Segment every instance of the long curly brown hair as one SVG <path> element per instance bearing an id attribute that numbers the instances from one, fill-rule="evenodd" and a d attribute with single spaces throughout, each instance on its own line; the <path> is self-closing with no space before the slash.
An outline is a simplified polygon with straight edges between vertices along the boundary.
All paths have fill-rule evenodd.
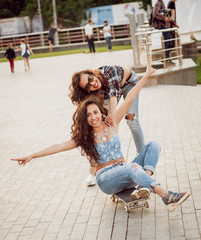
<path id="1" fill-rule="evenodd" d="M 105 83 L 105 78 L 103 74 L 98 70 L 92 70 L 89 69 L 78 72 L 75 72 L 72 77 L 72 81 L 69 87 L 70 92 L 69 96 L 71 100 L 74 105 L 78 105 L 90 94 L 87 92 L 79 86 L 80 79 L 82 74 L 90 74 L 98 78 L 99 80 L 102 84 L 102 86 L 105 86 L 104 81 Z M 98 92 L 96 91 L 92 92 L 94 93 Z"/>
<path id="2" fill-rule="evenodd" d="M 100 110 L 102 114 L 102 120 L 104 121 L 108 113 L 108 111 L 104 106 L 104 101 L 102 97 L 94 94 L 90 94 L 78 107 L 74 114 L 73 115 L 73 124 L 71 128 L 72 139 L 75 141 L 78 147 L 81 147 L 81 154 L 87 157 L 91 165 L 94 166 L 97 162 L 99 158 L 99 155 L 95 147 L 95 145 L 93 129 L 88 123 L 87 118 L 87 107 L 92 104 L 93 104 L 97 105 Z"/>

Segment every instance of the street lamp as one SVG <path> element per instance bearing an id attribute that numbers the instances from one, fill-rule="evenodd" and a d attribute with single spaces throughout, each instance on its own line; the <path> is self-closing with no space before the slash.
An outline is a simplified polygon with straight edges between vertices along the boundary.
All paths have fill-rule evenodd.
<path id="1" fill-rule="evenodd" d="M 56 6 L 56 2 L 55 1 L 57 0 L 52 0 L 53 8 L 53 14 L 54 24 L 57 29 L 57 19 Z M 59 45 L 59 42 L 58 33 L 57 31 L 55 35 L 56 45 Z"/>
<path id="2" fill-rule="evenodd" d="M 41 12 L 40 0 L 38 0 L 38 9 L 39 17 L 41 28 L 41 32 L 43 32 L 43 22 Z M 42 46 L 44 46 L 44 38 L 43 34 L 41 34 L 41 38 Z"/>

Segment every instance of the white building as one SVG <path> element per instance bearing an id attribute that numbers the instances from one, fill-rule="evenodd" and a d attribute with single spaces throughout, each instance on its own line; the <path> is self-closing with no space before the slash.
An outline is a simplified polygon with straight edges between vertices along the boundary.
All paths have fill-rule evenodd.
<path id="1" fill-rule="evenodd" d="M 86 11 L 87 17 L 91 19 L 95 25 L 103 25 L 103 23 L 106 19 L 107 20 L 109 24 L 117 24 L 128 23 L 129 21 L 128 17 L 130 13 L 132 13 L 134 12 L 136 16 L 136 18 L 138 14 L 142 14 L 144 15 L 144 19 L 147 19 L 147 13 L 141 8 L 141 4 L 138 2 L 129 2 L 131 3 L 118 4 L 112 5 L 102 6 L 91 8 Z"/>

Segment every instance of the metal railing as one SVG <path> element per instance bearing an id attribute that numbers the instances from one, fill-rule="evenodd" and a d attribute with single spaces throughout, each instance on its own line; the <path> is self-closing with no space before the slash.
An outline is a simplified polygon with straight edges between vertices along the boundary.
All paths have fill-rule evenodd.
<path id="1" fill-rule="evenodd" d="M 137 37 L 139 56 L 139 61 L 141 65 L 144 65 L 144 61 L 148 62 L 149 57 L 153 58 L 152 59 L 153 63 L 157 63 L 162 62 L 164 68 L 167 68 L 167 61 L 169 60 L 173 60 L 178 59 L 180 64 L 182 64 L 182 48 L 181 44 L 180 35 L 177 28 L 172 28 L 160 30 L 158 30 L 148 27 L 150 28 L 140 28 L 135 35 Z M 171 51 L 170 53 L 170 57 L 166 59 L 166 55 L 165 42 L 167 42 L 169 41 L 175 45 L 170 48 L 167 48 Z M 170 39 L 164 40 L 164 38 L 162 34 L 164 32 L 173 32 L 175 36 Z"/>
<path id="2" fill-rule="evenodd" d="M 20 44 L 21 39 L 26 39 L 30 46 L 34 48 L 35 47 L 41 47 L 48 46 L 48 31 L 43 31 L 45 32 L 41 32 L 25 34 L 16 35 L 0 37 L 0 50 L 2 51 L 6 49 L 8 44 L 8 43 L 12 43 L 14 47 Z M 59 41 L 59 45 L 78 43 L 82 43 L 86 42 L 84 27 L 78 27 L 80 28 L 75 28 L 63 29 L 59 32 L 58 33 Z M 130 26 L 129 22 L 124 24 L 114 24 L 109 26 L 111 26 L 111 30 L 112 38 L 115 39 L 126 38 L 130 38 Z M 94 37 L 94 41 L 99 41 L 104 40 L 104 36 L 101 32 L 101 31 L 103 27 L 104 26 L 100 25 L 98 26 L 94 26 L 93 29 Z"/>

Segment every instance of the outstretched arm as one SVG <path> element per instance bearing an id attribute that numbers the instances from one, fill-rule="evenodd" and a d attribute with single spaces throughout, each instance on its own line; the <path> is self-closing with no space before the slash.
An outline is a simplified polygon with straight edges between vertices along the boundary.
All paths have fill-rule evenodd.
<path id="1" fill-rule="evenodd" d="M 117 98 L 118 97 L 114 96 L 110 98 L 110 104 L 109 113 L 112 114 L 113 114 L 117 107 L 118 101 L 117 102 Z"/>
<path id="2" fill-rule="evenodd" d="M 23 166 L 29 162 L 33 159 L 36 158 L 38 158 L 50 155 L 64 151 L 70 150 L 76 148 L 77 146 L 74 140 L 72 140 L 72 139 L 68 141 L 60 144 L 53 145 L 49 147 L 38 152 L 32 154 L 28 156 L 20 158 L 15 158 L 10 160 L 17 161 L 18 161 L 18 164 Z"/>
<path id="3" fill-rule="evenodd" d="M 112 115 L 113 123 L 118 125 L 127 112 L 131 104 L 135 99 L 139 93 L 140 91 L 147 81 L 150 75 L 154 73 L 156 70 L 151 66 L 152 62 L 150 58 L 146 71 L 145 75 L 142 78 L 129 92 L 126 97 L 124 101 L 120 106 L 120 107 L 116 109 L 116 110 Z"/>
<path id="4" fill-rule="evenodd" d="M 20 52 L 22 51 L 21 47 L 15 47 L 16 52 L 17 51 L 21 51 Z"/>

